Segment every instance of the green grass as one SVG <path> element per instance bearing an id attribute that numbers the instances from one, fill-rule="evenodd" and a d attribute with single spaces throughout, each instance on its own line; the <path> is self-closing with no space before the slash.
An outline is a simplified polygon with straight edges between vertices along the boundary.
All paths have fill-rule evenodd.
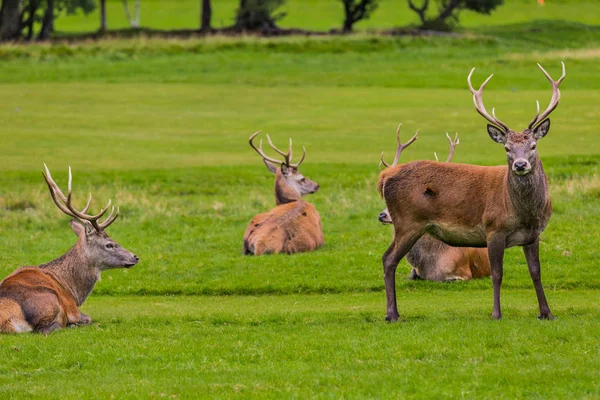
<path id="1" fill-rule="evenodd" d="M 3 337 L 0 347 L 0 394 L 4 398 L 171 398 L 251 398 L 371 398 L 375 397 L 436 398 L 594 398 L 598 396 L 597 373 L 600 368 L 600 347 L 595 339 L 600 311 L 591 299 L 598 298 L 599 291 L 549 291 L 549 298 L 559 319 L 553 322 L 537 321 L 532 290 L 509 290 L 504 297 L 505 320 L 500 322 L 489 320 L 489 291 L 468 290 L 468 295 L 446 292 L 414 292 L 402 294 L 400 300 L 404 313 L 402 321 L 391 326 L 380 321 L 384 294 L 302 295 L 255 297 L 171 297 L 93 296 L 83 309 L 98 319 L 92 326 L 61 331 L 47 337 L 29 335 Z"/>
<path id="2" fill-rule="evenodd" d="M 65 186 L 67 165 L 73 166 L 76 200 L 92 191 L 97 205 L 111 199 L 121 207 L 121 216 L 109 231 L 113 238 L 142 258 L 136 268 L 106 272 L 82 310 L 94 318 L 93 326 L 58 331 L 50 336 L 0 336 L 0 398 L 106 398 L 287 397 L 354 398 L 392 397 L 417 398 L 599 398 L 598 377 L 600 373 L 598 335 L 600 280 L 598 240 L 600 221 L 600 140 L 597 136 L 600 32 L 591 20 L 600 13 L 588 12 L 576 22 L 532 22 L 474 29 L 459 38 L 391 38 L 363 35 L 346 38 L 322 38 L 173 40 L 144 38 L 71 44 L 0 47 L 0 277 L 23 265 L 36 265 L 61 255 L 76 241 L 64 217 L 51 202 L 41 176 L 42 162 L 47 162 L 59 184 Z M 554 213 L 541 244 L 543 280 L 556 321 L 538 322 L 535 296 L 520 248 L 507 250 L 502 298 L 504 321 L 490 321 L 492 291 L 489 279 L 449 284 L 407 281 L 409 267 L 404 260 L 398 269 L 400 324 L 385 324 L 381 256 L 391 241 L 392 231 L 375 220 L 384 205 L 375 192 L 379 152 L 394 153 L 396 124 L 403 121 L 405 138 L 421 127 L 420 139 L 403 155 L 403 161 L 446 156 L 445 131 L 459 131 L 461 139 L 454 161 L 490 165 L 505 163 L 503 149 L 487 137 L 484 120 L 475 113 L 465 80 L 470 67 L 476 66 L 475 83 L 495 72 L 484 99 L 510 125 L 519 130 L 533 117 L 535 98 L 545 105 L 551 92 L 547 81 L 534 65 L 539 61 L 557 77 L 561 59 L 568 65 L 559 108 L 553 113 L 551 132 L 538 144 L 550 182 Z M 314 253 L 253 258 L 241 256 L 243 230 L 252 216 L 273 207 L 273 179 L 247 144 L 248 135 L 259 129 L 270 133 L 277 144 L 291 136 L 309 151 L 301 172 L 321 184 L 321 190 L 308 198 L 321 213 L 326 245 Z M 566 19 L 573 3 L 564 5 Z"/>

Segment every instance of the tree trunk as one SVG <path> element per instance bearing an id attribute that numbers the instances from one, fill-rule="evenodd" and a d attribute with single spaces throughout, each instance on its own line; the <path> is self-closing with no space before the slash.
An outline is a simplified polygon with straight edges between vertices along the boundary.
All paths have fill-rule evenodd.
<path id="1" fill-rule="evenodd" d="M 445 8 L 440 13 L 436 18 L 436 20 L 442 22 L 442 23 L 453 14 L 454 10 L 460 5 L 460 0 L 450 0 L 450 1 Z"/>
<path id="2" fill-rule="evenodd" d="M 53 24 L 54 20 L 54 0 L 47 0 L 47 7 L 44 14 L 42 25 L 40 32 L 38 36 L 38 40 L 46 40 L 50 39 L 51 35 L 55 29 Z"/>
<path id="3" fill-rule="evenodd" d="M 27 33 L 26 37 L 28 41 L 31 41 L 33 37 L 34 32 L 35 16 L 38 6 L 37 0 L 30 0 L 29 3 L 28 8 L 28 12 L 29 14 L 28 19 L 26 23 L 27 29 Z"/>
<path id="4" fill-rule="evenodd" d="M 18 38 L 21 30 L 21 23 L 19 6 L 20 0 L 3 0 L 1 9 L 0 10 L 0 40 L 9 40 Z"/>
<path id="5" fill-rule="evenodd" d="M 343 32 L 346 33 L 351 33 L 354 22 L 355 22 L 353 18 L 353 11 L 351 7 L 352 0 L 344 0 L 343 3 L 344 3 L 344 7 L 345 17 L 343 25 Z"/>
<path id="6" fill-rule="evenodd" d="M 106 0 L 100 0 L 100 32 L 106 32 L 107 28 L 107 21 L 106 4 Z"/>
<path id="7" fill-rule="evenodd" d="M 201 23 L 201 31 L 203 32 L 207 32 L 211 30 L 211 20 L 212 14 L 211 1 L 209 0 L 202 0 Z"/>

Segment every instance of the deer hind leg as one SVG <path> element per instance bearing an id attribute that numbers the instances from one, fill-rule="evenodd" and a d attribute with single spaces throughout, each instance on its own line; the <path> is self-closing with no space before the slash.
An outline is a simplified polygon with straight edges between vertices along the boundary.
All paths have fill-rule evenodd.
<path id="1" fill-rule="evenodd" d="M 539 237 L 534 243 L 528 246 L 523 246 L 523 250 L 525 255 L 528 267 L 534 286 L 538 300 L 540 312 L 538 319 L 554 319 L 546 299 L 541 280 L 541 269 L 539 257 Z"/>
<path id="2" fill-rule="evenodd" d="M 33 330 L 30 324 L 26 320 L 19 304 L 10 299 L 0 299 L 0 333 L 15 333 L 30 332 Z"/>
<path id="3" fill-rule="evenodd" d="M 399 317 L 397 306 L 395 277 L 398 264 L 410 250 L 414 244 L 423 234 L 424 230 L 415 231 L 410 231 L 396 232 L 393 242 L 384 254 L 382 258 L 384 271 L 384 279 L 386 294 L 386 321 L 391 322 L 397 321 Z"/>

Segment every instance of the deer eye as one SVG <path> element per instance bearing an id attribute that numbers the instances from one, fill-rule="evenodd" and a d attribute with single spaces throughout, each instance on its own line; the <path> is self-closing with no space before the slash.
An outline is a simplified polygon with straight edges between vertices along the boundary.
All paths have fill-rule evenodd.
<path id="1" fill-rule="evenodd" d="M 511 149 L 507 146 L 504 147 L 504 148 L 506 152 L 509 152 L 510 150 Z"/>
<path id="2" fill-rule="evenodd" d="M 537 147 L 536 143 L 535 145 L 534 143 L 531 147 L 531 150 L 535 150 Z"/>
<path id="3" fill-rule="evenodd" d="M 114 247 L 113 244 L 109 243 L 107 245 L 106 243 L 106 248 L 108 249 L 112 249 Z"/>
<path id="4" fill-rule="evenodd" d="M 305 177 L 304 179 L 303 177 L 300 181 L 301 183 L 305 183 L 306 181 Z"/>

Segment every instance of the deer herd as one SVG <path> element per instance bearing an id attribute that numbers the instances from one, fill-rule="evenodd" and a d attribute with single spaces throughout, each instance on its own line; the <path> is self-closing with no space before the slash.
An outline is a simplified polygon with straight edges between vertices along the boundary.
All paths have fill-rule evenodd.
<path id="1" fill-rule="evenodd" d="M 392 322 L 399 318 L 396 299 L 396 268 L 404 256 L 412 267 L 409 278 L 439 281 L 466 280 L 491 276 L 493 287 L 493 318 L 501 319 L 500 296 L 505 248 L 522 246 L 539 304 L 539 319 L 553 319 L 540 281 L 539 238 L 549 220 L 552 210 L 546 177 L 537 150 L 537 141 L 545 137 L 550 127 L 549 115 L 558 105 L 560 98 L 559 86 L 567 74 L 562 62 L 562 75 L 556 81 L 538 64 L 553 88 L 549 107 L 541 114 L 538 101 L 536 115 L 523 132 L 514 131 L 496 117 L 494 109 L 488 114 L 481 96 L 492 75 L 476 91 L 471 84 L 474 67 L 467 78 L 476 111 L 488 121 L 487 131 L 492 140 L 503 145 L 507 158 L 507 166 L 481 166 L 451 163 L 459 139 L 448 136 L 450 150 L 446 162 L 423 160 L 399 164 L 400 154 L 418 138 L 419 131 L 404 144 L 400 139 L 400 125 L 397 131 L 397 148 L 392 164 L 385 163 L 382 152 L 380 164 L 386 167 L 380 173 L 377 189 L 387 206 L 378 216 L 380 223 L 393 225 L 394 239 L 382 258 L 386 299 L 386 320 Z M 72 203 L 72 176 L 70 167 L 67 195 L 58 187 L 45 163 L 43 176 L 55 205 L 70 218 L 73 231 L 78 237 L 76 244 L 61 257 L 42 265 L 20 267 L 0 283 L 0 333 L 39 332 L 45 334 L 67 326 L 89 324 L 92 319 L 78 309 L 91 293 L 103 270 L 133 267 L 140 259 L 111 239 L 104 230 L 116 220 L 120 212 L 110 202 L 95 215 L 88 214 L 92 195 L 83 208 L 77 209 Z M 257 148 L 254 141 L 261 131 L 250 136 L 249 144 L 261 157 L 268 170 L 276 177 L 274 190 L 276 205 L 271 211 L 256 215 L 248 225 L 243 238 L 243 254 L 248 255 L 307 252 L 317 250 L 324 242 L 320 217 L 315 207 L 302 198 L 319 190 L 319 185 L 300 174 L 299 167 L 306 157 L 306 148 L 298 162 L 292 163 L 292 139 L 286 153 L 276 147 L 266 134 L 269 145 L 282 159 L 270 157 L 263 150 L 261 139 Z"/>

